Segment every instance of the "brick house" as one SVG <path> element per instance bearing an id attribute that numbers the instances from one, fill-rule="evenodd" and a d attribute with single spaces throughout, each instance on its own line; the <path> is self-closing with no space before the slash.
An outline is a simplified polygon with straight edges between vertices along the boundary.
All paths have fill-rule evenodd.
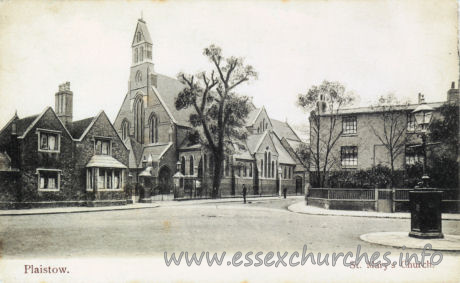
<path id="1" fill-rule="evenodd" d="M 0 207 L 5 208 L 14 208 L 39 206 L 98 205 L 106 203 L 126 203 L 126 197 L 124 193 L 127 178 L 128 150 L 103 111 L 94 117 L 78 121 L 72 121 L 73 111 L 72 104 L 73 94 L 70 90 L 70 83 L 59 85 L 59 92 L 55 94 L 56 108 L 47 107 L 41 114 L 27 117 L 21 119 L 15 114 L 0 132 L 0 145 L 1 159 L 4 165 L 0 169 L 0 182 L 1 186 Z"/>
<path id="2" fill-rule="evenodd" d="M 382 116 L 382 110 L 378 107 L 362 107 L 358 108 L 340 109 L 337 115 L 337 124 L 334 134 L 340 136 L 332 148 L 330 154 L 334 161 L 329 170 L 332 171 L 368 169 L 379 164 L 389 168 L 390 162 L 389 152 L 383 143 L 379 139 L 372 128 L 377 129 L 377 131 L 384 131 Z M 417 136 L 416 129 L 416 122 L 412 112 L 421 103 L 425 103 L 423 94 L 419 94 L 418 104 L 414 104 L 394 107 L 393 111 L 402 112 L 399 116 L 402 120 L 400 124 L 403 128 L 404 132 L 400 139 L 405 141 L 403 152 L 394 159 L 394 170 L 404 170 L 407 165 L 413 165 L 418 162 L 423 162 L 423 155 L 420 147 L 414 147 L 414 145 L 421 144 L 421 139 Z M 321 123 L 327 124 L 331 115 L 325 111 L 326 108 L 325 101 L 318 101 L 318 107 L 320 115 Z M 447 93 L 447 101 L 453 102 L 457 102 L 459 93 L 453 82 L 451 88 Z M 434 109 L 434 118 L 440 114 L 436 110 L 446 102 L 442 102 L 431 102 L 426 104 Z M 316 144 L 316 136 L 312 130 L 310 134 L 311 145 Z M 313 161 L 310 165 L 310 171 L 314 173 L 317 169 Z M 323 126 L 320 132 L 325 134 L 329 130 L 329 126 Z M 310 121 L 310 128 L 314 127 L 314 122 Z M 323 151 L 320 160 L 323 160 L 325 151 Z M 312 151 L 315 152 L 315 148 L 312 145 Z"/>
<path id="3" fill-rule="evenodd" d="M 210 174 L 212 166 L 209 154 L 199 145 L 188 144 L 187 133 L 192 129 L 188 119 L 192 109 L 176 110 L 175 103 L 178 93 L 186 87 L 175 79 L 156 73 L 152 59 L 152 41 L 145 20 L 138 19 L 132 42 L 132 64 L 130 70 L 129 87 L 114 123 L 116 129 L 129 149 L 129 169 L 134 181 L 146 187 L 144 201 L 152 200 L 152 195 L 169 195 L 177 198 L 186 197 L 197 197 L 209 195 L 211 181 Z M 264 108 L 254 108 L 247 122 L 247 128 L 251 134 L 247 141 L 247 148 L 242 152 L 226 158 L 220 196 L 240 194 L 242 183 L 249 185 L 249 193 L 260 194 L 277 194 L 280 180 L 278 170 L 282 170 L 283 174 L 281 180 L 282 186 L 287 187 L 290 193 L 302 193 L 306 180 L 306 170 L 295 153 L 295 148 L 301 143 L 300 139 L 286 122 L 277 121 L 269 117 Z M 183 176 L 179 184 L 174 185 L 173 176 L 179 170 Z"/>

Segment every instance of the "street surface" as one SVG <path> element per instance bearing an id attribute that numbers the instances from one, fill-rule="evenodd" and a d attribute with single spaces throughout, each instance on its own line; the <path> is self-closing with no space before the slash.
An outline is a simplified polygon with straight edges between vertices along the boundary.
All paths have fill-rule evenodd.
<path id="1" fill-rule="evenodd" d="M 299 199 L 279 200 L 255 200 L 248 204 L 236 203 L 223 203 L 191 205 L 186 202 L 180 205 L 147 209 L 82 213 L 17 216 L 0 216 L 0 225 L 1 257 L 7 259 L 22 258 L 50 257 L 57 258 L 106 256 L 111 257 L 162 256 L 164 252 L 200 252 L 204 251 L 233 253 L 237 251 L 247 252 L 270 251 L 276 252 L 295 251 L 301 252 L 304 245 L 308 245 L 308 252 L 356 252 L 357 245 L 362 245 L 362 252 L 389 251 L 393 254 L 398 254 L 403 250 L 363 242 L 358 237 L 364 233 L 384 231 L 410 231 L 410 219 L 383 219 L 360 217 L 307 215 L 290 212 L 286 209 L 289 205 L 299 201 Z M 443 221 L 443 232 L 447 234 L 460 234 L 460 221 Z M 459 256 L 459 253 L 444 252 L 445 255 Z M 420 250 L 406 250 L 405 252 L 420 253 Z"/>

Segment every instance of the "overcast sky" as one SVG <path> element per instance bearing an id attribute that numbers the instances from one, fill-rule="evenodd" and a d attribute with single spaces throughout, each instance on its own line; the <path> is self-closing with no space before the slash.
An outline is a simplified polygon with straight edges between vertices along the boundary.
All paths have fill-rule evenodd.
<path id="1" fill-rule="evenodd" d="M 444 101 L 451 81 L 458 81 L 457 30 L 457 1 L 332 1 L 254 1 L 250 2 L 198 1 L 191 3 L 179 1 L 141 2 L 128 1 L 44 2 L 0 2 L 0 128 L 17 110 L 20 117 L 39 113 L 48 105 L 54 106 L 54 96 L 60 83 L 70 80 L 74 98 L 74 120 L 95 116 L 102 108 L 113 121 L 127 91 L 129 70 L 131 62 L 131 43 L 137 20 L 142 14 L 148 25 L 153 42 L 153 58 L 157 72 L 174 77 L 179 71 L 194 72 L 207 69 L 211 66 L 202 54 L 203 48 L 213 43 L 222 47 L 224 54 L 244 57 L 259 72 L 259 79 L 239 89 L 241 93 L 253 96 L 256 106 L 265 106 L 273 118 L 286 120 L 295 125 L 306 123 L 306 115 L 295 104 L 297 95 L 326 79 L 339 81 L 361 97 L 360 104 L 365 105 L 374 101 L 378 95 L 393 92 L 399 97 L 415 100 L 418 92 L 424 93 L 428 101 Z"/>

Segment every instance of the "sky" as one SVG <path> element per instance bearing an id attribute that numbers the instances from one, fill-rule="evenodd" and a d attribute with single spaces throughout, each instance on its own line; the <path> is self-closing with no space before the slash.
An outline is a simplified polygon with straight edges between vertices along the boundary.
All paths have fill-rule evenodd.
<path id="1" fill-rule="evenodd" d="M 418 92 L 425 94 L 426 101 L 443 101 L 452 81 L 459 82 L 459 67 L 457 45 L 457 4 L 456 0 L 426 1 L 362 1 L 358 0 L 300 1 L 170 1 L 53 1 L 0 1 L 0 128 L 17 112 L 20 117 L 41 113 L 46 106 L 54 106 L 54 96 L 60 83 L 69 81 L 74 95 L 74 121 L 95 115 L 103 109 L 113 122 L 127 92 L 129 71 L 131 63 L 131 43 L 138 18 L 142 17 L 147 23 L 153 42 L 153 59 L 156 72 L 173 77 L 180 72 L 194 73 L 212 68 L 201 52 L 212 43 L 222 47 L 224 55 L 244 57 L 247 64 L 251 64 L 259 74 L 259 79 L 237 89 L 239 93 L 252 96 L 256 107 L 264 105 L 272 118 L 287 121 L 301 132 L 307 127 L 307 114 L 296 106 L 297 95 L 326 80 L 339 81 L 360 98 L 357 106 L 370 105 L 381 95 L 391 92 L 402 99 L 416 102 Z"/>

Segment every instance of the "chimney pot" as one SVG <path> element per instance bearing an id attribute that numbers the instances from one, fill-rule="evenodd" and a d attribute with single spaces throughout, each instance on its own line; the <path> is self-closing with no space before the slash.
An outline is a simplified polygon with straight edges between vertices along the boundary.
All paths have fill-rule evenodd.
<path id="1" fill-rule="evenodd" d="M 451 89 L 455 89 L 455 81 L 453 81 L 451 85 Z"/>

